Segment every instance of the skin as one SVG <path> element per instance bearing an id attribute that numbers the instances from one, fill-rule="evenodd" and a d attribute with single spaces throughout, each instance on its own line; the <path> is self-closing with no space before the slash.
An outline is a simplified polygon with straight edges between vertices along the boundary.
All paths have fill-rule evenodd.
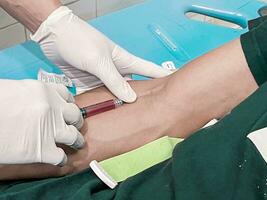
<path id="1" fill-rule="evenodd" d="M 45 21 L 50 14 L 59 7 L 61 6 L 61 4 L 59 0 L 37 0 L 39 1 L 33 0 L 0 0 L 0 7 L 1 7 L 9 13 L 9 14 L 20 22 L 29 30 L 33 33 L 35 33 L 43 21 Z"/>
<path id="2" fill-rule="evenodd" d="M 132 104 L 127 104 L 119 108 L 93 117 L 85 121 L 85 125 L 82 131 L 86 140 L 86 144 L 85 148 L 79 151 L 74 151 L 65 147 L 64 148 L 68 155 L 68 163 L 65 167 L 61 168 L 54 166 L 46 166 L 39 164 L 39 166 L 16 166 L 19 171 L 12 171 L 15 166 L 3 166 L 0 172 L 0 179 L 4 180 L 9 179 L 28 178 L 60 176 L 87 168 L 90 161 L 95 159 L 99 161 L 134 149 L 163 136 L 167 136 L 186 138 L 195 132 L 209 121 L 215 118 L 220 118 L 227 114 L 236 106 L 254 92 L 258 87 L 250 71 L 245 59 L 239 38 L 191 62 L 175 73 L 165 78 L 130 83 L 133 88 L 138 94 L 138 100 Z M 100 88 L 81 95 L 76 98 L 76 103 L 81 107 L 93 104 L 114 98 L 105 88 Z M 31 174 L 32 168 L 36 169 Z"/>
<path id="3" fill-rule="evenodd" d="M 186 138 L 199 129 L 212 119 L 222 117 L 228 113 L 242 101 L 255 91 L 258 87 L 250 71 L 243 54 L 239 39 L 228 44 L 210 53 L 205 55 L 190 63 L 180 70 L 172 75 L 166 78 L 140 82 L 134 82 L 130 84 L 138 94 L 138 101 L 130 105 L 126 105 L 122 108 L 105 113 L 86 120 L 87 129 L 85 135 L 87 143 L 86 148 L 70 157 L 70 164 L 78 171 L 88 167 L 90 161 L 95 159 L 99 161 L 134 149 L 154 140 L 167 135 L 174 137 Z M 79 106 L 85 106 L 113 98 L 107 90 L 99 89 L 76 98 L 77 102 Z M 217 63 L 218 60 L 224 60 L 224 62 Z M 229 49 L 229 53 L 224 52 Z"/>

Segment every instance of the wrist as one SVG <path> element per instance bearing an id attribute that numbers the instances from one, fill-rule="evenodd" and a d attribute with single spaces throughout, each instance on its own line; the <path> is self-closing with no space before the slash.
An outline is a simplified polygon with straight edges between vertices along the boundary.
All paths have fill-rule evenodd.
<path id="1" fill-rule="evenodd" d="M 0 0 L 0 4 L 3 9 L 5 10 L 12 16 L 20 22 L 28 29 L 33 33 L 38 29 L 42 22 L 44 22 L 52 12 L 62 5 L 61 4 L 59 0 L 48 0 L 50 1 L 44 0 L 35 1 L 33 0 L 5 0 L 7 1 Z"/>
<path id="2" fill-rule="evenodd" d="M 67 30 L 68 26 L 66 23 L 69 23 L 73 15 L 71 10 L 68 7 L 64 6 L 60 6 L 49 15 L 43 22 L 39 27 L 37 31 L 35 31 L 35 33 L 31 35 L 31 39 L 36 42 L 39 43 L 45 38 L 49 38 L 46 36 L 50 35 L 51 31 L 52 31 L 51 27 L 55 27 L 53 28 L 60 27 Z"/>

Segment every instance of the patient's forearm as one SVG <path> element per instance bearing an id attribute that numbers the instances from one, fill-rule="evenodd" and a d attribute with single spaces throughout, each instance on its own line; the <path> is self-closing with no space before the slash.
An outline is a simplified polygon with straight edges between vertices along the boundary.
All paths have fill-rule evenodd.
<path id="1" fill-rule="evenodd" d="M 177 137 L 187 137 L 207 123 L 209 120 L 222 117 L 257 89 L 257 85 L 248 67 L 238 39 L 214 51 L 203 56 L 188 64 L 182 69 L 170 76 L 163 79 L 140 82 L 133 82 L 131 85 L 139 95 L 138 102 L 128 105 L 116 110 L 96 116 L 88 120 L 88 129 L 86 138 L 89 149 L 88 160 L 93 159 L 100 160 L 126 152 L 165 135 Z M 101 99 L 106 100 L 113 96 L 101 89 L 92 93 L 85 94 L 77 98 L 80 105 L 87 105 L 88 101 L 95 103 Z M 83 159 L 87 156 L 83 154 Z"/>
<path id="2" fill-rule="evenodd" d="M 34 33 L 45 19 L 56 9 L 61 5 L 60 0 L 0 0 L 0 7 L 1 7 L 5 10 L 12 16 L 24 25 L 33 33 Z"/>
<path id="3" fill-rule="evenodd" d="M 204 55 L 189 63 L 177 72 L 166 78 L 160 80 L 153 80 L 140 83 L 141 93 L 146 91 L 147 95 L 141 95 L 139 103 L 129 106 L 129 108 L 122 108 L 121 112 L 115 111 L 118 114 L 117 119 L 122 124 L 123 128 L 126 132 L 134 129 L 126 128 L 130 121 L 138 118 L 141 122 L 135 125 L 139 128 L 143 128 L 144 133 L 146 132 L 145 128 L 149 125 L 154 126 L 154 135 L 148 135 L 150 139 L 166 135 L 185 138 L 206 124 L 206 123 L 215 118 L 221 118 L 229 112 L 251 94 L 258 88 L 257 84 L 254 79 L 247 64 L 239 39 L 237 39 L 215 50 Z M 141 123 L 149 116 L 151 124 L 145 123 Z M 107 114 L 107 120 L 113 117 L 112 112 Z M 114 123 L 112 121 L 108 130 L 113 128 Z M 107 124 L 101 126 L 104 131 Z M 146 84 L 150 85 L 150 88 L 146 88 Z M 99 130 L 95 126 L 92 130 Z M 100 115 L 97 119 L 101 122 Z M 133 109 L 130 111 L 131 106 Z"/>
<path id="4" fill-rule="evenodd" d="M 37 164 L 33 164 L 7 165 L 0 165 L 0 181 L 16 180 L 23 179 L 45 178 L 54 177 L 58 177 L 66 175 L 72 173 L 74 170 L 70 166 L 60 167 L 52 165 L 47 164 L 35 163 Z"/>
<path id="5" fill-rule="evenodd" d="M 135 82 L 130 83 L 139 96 L 137 103 L 129 104 L 115 110 L 95 116 L 86 120 L 85 137 L 87 144 L 85 148 L 77 152 L 69 150 L 68 154 L 69 162 L 69 168 L 78 171 L 88 167 L 91 160 L 95 159 L 99 161 L 131 150 L 145 144 L 162 136 L 166 135 L 178 137 L 187 137 L 210 120 L 214 118 L 219 118 L 223 116 L 256 90 L 258 87 L 247 65 L 239 40 L 236 40 L 228 44 L 193 61 L 177 72 L 166 78 L 147 81 Z M 101 88 L 76 97 L 77 103 L 81 107 L 107 100 L 114 97 L 105 88 Z M 41 170 L 39 174 L 43 176 Z"/>
<path id="6" fill-rule="evenodd" d="M 145 124 L 141 125 L 139 122 L 141 118 L 144 124 L 148 116 L 144 117 L 144 105 L 142 100 L 140 100 L 134 104 L 125 105 L 123 109 L 119 109 L 85 120 L 85 126 L 82 131 L 85 135 L 86 145 L 83 149 L 76 151 L 62 145 L 59 147 L 62 147 L 68 155 L 68 165 L 61 168 L 56 166 L 43 164 L 21 165 L 0 165 L 0 181 L 5 180 L 54 177 L 62 176 L 72 172 L 81 170 L 89 167 L 89 163 L 94 159 L 101 161 L 102 160 L 131 150 L 159 137 L 160 129 L 157 132 L 149 131 L 150 124 Z M 114 98 L 115 98 L 106 88 L 102 87 L 76 97 L 77 104 L 81 107 L 86 106 Z M 164 79 L 156 79 L 158 80 L 131 82 L 130 84 L 138 93 L 140 99 L 159 90 Z M 143 134 L 143 132 L 150 133 L 152 134 Z M 140 118 L 139 121 L 134 118 Z M 137 125 L 140 125 L 139 130 L 138 129 Z M 151 113 L 149 110 L 147 114 Z"/>
<path id="7" fill-rule="evenodd" d="M 159 122 L 160 118 L 152 113 L 156 112 L 154 105 L 154 94 L 162 88 L 162 84 L 166 79 L 154 79 L 156 80 L 144 81 L 136 81 L 130 82 L 131 87 L 137 92 L 138 100 L 132 104 L 125 104 L 123 107 L 86 119 L 85 138 L 87 142 L 87 146 L 82 150 L 73 154 L 70 152 L 69 160 L 71 165 L 75 166 L 76 169 L 82 169 L 88 167 L 89 163 L 94 159 L 100 161 L 126 152 L 137 148 L 145 144 L 162 136 L 164 127 Z M 76 97 L 76 102 L 80 107 L 104 101 L 115 97 L 105 88 L 101 88 L 94 90 Z M 160 101 L 157 106 L 160 106 Z"/>
<path id="8" fill-rule="evenodd" d="M 221 118 L 230 111 L 258 88 L 257 84 L 254 79 L 246 62 L 239 39 L 237 39 L 199 58 L 188 64 L 176 73 L 170 76 L 167 82 L 166 90 L 164 92 L 165 99 L 170 108 L 167 110 L 175 110 L 171 116 L 176 119 L 182 118 L 180 115 L 187 115 L 188 112 L 191 116 L 188 120 L 188 125 L 179 123 L 176 123 L 171 129 L 170 135 L 180 134 L 185 137 L 193 131 L 197 129 L 208 121 L 215 118 Z M 185 130 L 180 130 L 184 125 Z M 185 103 L 181 104 L 181 102 L 187 102 Z"/>

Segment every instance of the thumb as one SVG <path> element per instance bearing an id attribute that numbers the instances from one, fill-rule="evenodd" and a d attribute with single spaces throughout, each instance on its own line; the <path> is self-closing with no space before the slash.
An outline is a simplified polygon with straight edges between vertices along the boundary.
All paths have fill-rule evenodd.
<path id="1" fill-rule="evenodd" d="M 101 73 L 97 74 L 96 75 L 115 96 L 120 99 L 126 102 L 131 103 L 135 101 L 137 97 L 136 93 L 133 90 L 127 82 L 121 75 L 116 68 L 112 60 L 110 58 L 107 64 L 106 62 L 105 65 L 101 66 Z"/>
<path id="2" fill-rule="evenodd" d="M 159 78 L 167 76 L 173 73 L 168 70 L 164 69 L 157 65 L 149 61 L 140 58 L 133 55 L 122 48 L 118 46 L 117 45 L 114 49 L 113 54 L 113 59 L 115 64 L 118 68 L 124 74 L 137 74 L 153 78 Z"/>

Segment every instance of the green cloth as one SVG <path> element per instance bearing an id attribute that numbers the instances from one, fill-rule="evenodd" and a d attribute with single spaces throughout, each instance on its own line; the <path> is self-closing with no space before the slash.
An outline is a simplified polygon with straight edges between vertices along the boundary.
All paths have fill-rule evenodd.
<path id="1" fill-rule="evenodd" d="M 249 27 L 250 31 L 246 33 L 241 36 L 241 42 L 242 46 L 247 62 L 254 77 L 258 85 L 260 85 L 264 83 L 267 79 L 267 47 L 266 49 L 267 41 L 267 17 L 265 16 L 266 17 L 261 17 L 256 19 L 249 22 Z"/>
<path id="2" fill-rule="evenodd" d="M 182 141 L 182 139 L 172 138 L 166 136 L 150 143 L 130 152 L 117 156 L 101 162 L 100 164 L 103 168 L 115 181 L 120 182 L 145 170 L 153 166 L 170 158 L 172 154 L 174 148 L 176 144 Z"/>

